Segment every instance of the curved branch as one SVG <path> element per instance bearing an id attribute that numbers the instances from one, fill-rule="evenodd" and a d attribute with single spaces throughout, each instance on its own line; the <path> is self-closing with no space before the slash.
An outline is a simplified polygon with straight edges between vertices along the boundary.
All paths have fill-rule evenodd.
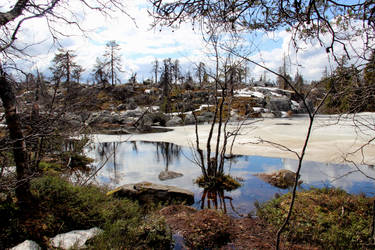
<path id="1" fill-rule="evenodd" d="M 0 26 L 3 26 L 21 16 L 29 1 L 30 0 L 18 0 L 18 1 L 15 5 L 10 11 L 2 13 L 0 13 Z"/>

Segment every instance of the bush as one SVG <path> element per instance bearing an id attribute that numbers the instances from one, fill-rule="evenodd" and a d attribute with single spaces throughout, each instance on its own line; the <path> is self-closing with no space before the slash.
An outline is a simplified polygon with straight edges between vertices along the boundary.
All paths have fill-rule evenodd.
<path id="1" fill-rule="evenodd" d="M 361 195 L 351 195 L 341 190 L 325 188 L 326 189 L 314 189 L 298 193 L 293 212 L 289 225 L 287 226 L 285 234 L 288 240 L 295 243 L 307 243 L 321 246 L 325 249 L 363 249 L 369 242 L 371 232 L 372 214 L 372 200 Z M 265 220 L 272 225 L 280 227 L 286 217 L 290 202 L 291 193 L 257 206 L 257 215 Z"/>
<path id="2" fill-rule="evenodd" d="M 79 229 L 86 229 L 96 226 L 106 231 L 91 242 L 91 248 L 100 249 L 103 244 L 110 247 L 103 248 L 131 248 L 136 245 L 164 244 L 170 244 L 171 236 L 164 222 L 160 220 L 145 220 L 144 210 L 136 203 L 125 199 L 117 199 L 107 196 L 104 190 L 94 186 L 81 187 L 73 185 L 57 176 L 45 176 L 40 178 L 34 179 L 31 183 L 31 188 L 34 199 L 33 205 L 30 206 L 27 211 L 21 211 L 10 201 L 1 203 L 0 208 L 2 224 L 2 228 L 0 231 L 0 248 L 11 247 L 26 239 L 30 239 L 35 241 L 45 247 L 48 245 L 48 238 L 55 236 L 57 234 Z M 97 248 L 95 244 L 99 244 Z"/>
<path id="3" fill-rule="evenodd" d="M 198 184 L 199 187 L 210 190 L 219 190 L 232 191 L 240 187 L 241 185 L 239 181 L 241 179 L 233 177 L 229 175 L 223 174 L 218 173 L 216 176 L 207 176 L 207 180 L 204 175 L 199 176 L 194 182 L 194 183 Z"/>
<path id="4" fill-rule="evenodd" d="M 171 234 L 164 221 L 160 217 L 152 216 L 148 219 L 144 220 L 140 220 L 136 218 L 122 219 L 116 220 L 114 223 L 106 224 L 104 228 L 104 233 L 93 239 L 90 243 L 90 249 L 129 249 L 130 246 L 133 249 L 169 249 L 171 245 Z"/>

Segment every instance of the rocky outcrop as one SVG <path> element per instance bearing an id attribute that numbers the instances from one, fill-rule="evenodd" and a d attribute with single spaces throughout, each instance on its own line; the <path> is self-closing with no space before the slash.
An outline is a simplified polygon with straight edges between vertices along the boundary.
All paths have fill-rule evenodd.
<path id="1" fill-rule="evenodd" d="M 193 115 L 192 114 L 188 114 L 185 116 L 184 123 L 186 125 L 190 125 L 195 124 L 195 119 Z"/>
<path id="2" fill-rule="evenodd" d="M 78 248 L 84 248 L 85 246 L 86 241 L 94 237 L 104 231 L 96 227 L 95 227 L 88 230 L 75 230 L 67 233 L 61 234 L 58 235 L 51 239 L 50 240 L 51 246 L 61 249 L 70 249 L 74 247 L 75 249 Z"/>
<path id="3" fill-rule="evenodd" d="M 124 185 L 113 190 L 107 193 L 107 195 L 113 195 L 117 197 L 128 198 L 139 201 L 142 204 L 158 203 L 161 202 L 169 204 L 173 202 L 184 203 L 190 205 L 194 203 L 194 193 L 188 190 L 187 190 L 173 186 L 157 184 L 148 182 L 140 182 L 140 183 Z"/>
<path id="4" fill-rule="evenodd" d="M 263 173 L 255 174 L 255 176 L 257 176 L 264 181 L 274 186 L 281 188 L 285 188 L 292 187 L 294 184 L 296 176 L 296 173 L 293 172 L 289 170 L 283 169 L 270 173 Z M 299 184 L 303 183 L 299 180 Z"/>
<path id="5" fill-rule="evenodd" d="M 286 112 L 290 110 L 291 110 L 291 102 L 289 98 L 284 96 L 285 97 L 272 97 L 267 100 L 267 108 L 276 113 L 280 113 L 281 115 L 281 111 L 285 111 Z M 279 116 L 278 114 L 277 116 Z"/>
<path id="6" fill-rule="evenodd" d="M 205 111 L 207 112 L 202 112 L 198 117 L 197 115 L 197 119 L 199 123 L 211 122 L 214 118 L 214 113 L 212 112 Z"/>
<path id="7" fill-rule="evenodd" d="M 314 112 L 315 109 L 313 104 L 312 100 L 308 99 L 307 98 L 305 102 L 307 106 L 307 108 L 302 101 L 300 102 L 299 103 L 299 113 L 306 113 L 309 111 L 307 110 L 308 108 L 310 112 Z"/>
<path id="8" fill-rule="evenodd" d="M 180 117 L 176 116 L 173 117 L 169 120 L 166 122 L 166 126 L 169 127 L 178 126 L 182 124 L 182 119 Z"/>

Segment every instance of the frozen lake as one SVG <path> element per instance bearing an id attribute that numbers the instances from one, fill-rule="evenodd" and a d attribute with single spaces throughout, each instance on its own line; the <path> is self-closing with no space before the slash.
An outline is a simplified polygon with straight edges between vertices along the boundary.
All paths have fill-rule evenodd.
<path id="1" fill-rule="evenodd" d="M 176 186 L 190 190 L 195 193 L 195 206 L 199 208 L 203 189 L 192 182 L 201 174 L 200 168 L 192 162 L 193 156 L 193 148 L 180 146 L 172 143 L 137 141 L 108 141 L 92 143 L 87 155 L 95 160 L 95 167 L 100 168 L 94 180 L 100 184 L 104 184 L 115 187 L 125 184 L 146 181 Z M 264 202 L 274 197 L 276 193 L 282 194 L 288 192 L 288 190 L 277 188 L 263 181 L 253 174 L 265 172 L 270 172 L 281 169 L 296 171 L 298 160 L 257 156 L 238 156 L 226 161 L 225 173 L 229 173 L 234 177 L 243 178 L 242 187 L 231 192 L 227 192 L 223 195 L 231 198 L 234 209 L 241 214 L 246 214 L 254 210 L 254 201 Z M 363 193 L 369 196 L 373 196 L 375 191 L 375 182 L 359 172 L 355 166 L 343 164 L 332 164 L 310 161 L 305 161 L 301 172 L 302 188 L 319 187 L 334 187 L 341 188 L 350 193 L 356 194 Z M 184 176 L 163 181 L 159 179 L 159 174 L 166 170 L 180 173 Z M 367 166 L 359 166 L 362 171 L 370 176 L 375 176 L 375 169 Z M 229 199 L 226 199 L 228 212 L 234 214 L 234 211 L 230 208 Z"/>

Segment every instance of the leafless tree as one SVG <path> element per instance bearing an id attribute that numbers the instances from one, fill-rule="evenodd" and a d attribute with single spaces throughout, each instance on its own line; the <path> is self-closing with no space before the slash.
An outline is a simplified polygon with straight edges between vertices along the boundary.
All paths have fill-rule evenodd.
<path id="1" fill-rule="evenodd" d="M 313 0 L 306 0 L 296 1 L 292 0 L 268 1 L 250 1 L 242 0 L 226 1 L 178 0 L 172 1 L 154 0 L 150 0 L 154 7 L 152 14 L 155 19 L 155 25 L 160 24 L 160 25 L 177 26 L 183 22 L 190 21 L 195 25 L 199 25 L 203 30 L 208 31 L 210 27 L 209 23 L 214 23 L 221 27 L 223 31 L 234 32 L 240 32 L 252 30 L 267 31 L 275 31 L 281 28 L 288 28 L 292 33 L 292 39 L 297 47 L 297 41 L 301 38 L 305 40 L 317 39 L 320 44 L 328 52 L 332 52 L 335 57 L 335 50 L 339 47 L 343 49 L 348 56 L 359 56 L 363 59 L 369 59 L 369 52 L 375 47 L 373 42 L 374 36 L 375 22 L 374 1 L 370 0 L 364 0 L 353 2 L 348 2 L 344 0 L 329 0 L 325 1 Z M 351 41 L 353 37 L 358 36 L 358 34 L 363 34 L 363 48 L 354 48 L 356 52 L 351 54 L 350 49 L 353 49 Z"/>
<path id="2" fill-rule="evenodd" d="M 0 80 L 0 95 L 5 112 L 6 123 L 10 134 L 10 138 L 13 142 L 13 153 L 16 166 L 18 184 L 16 188 L 16 195 L 20 204 L 27 203 L 31 196 L 29 194 L 29 183 L 30 167 L 28 163 L 27 151 L 25 139 L 17 109 L 16 99 L 13 90 L 12 83 L 7 72 L 6 65 L 13 61 L 13 56 L 23 57 L 27 56 L 25 49 L 32 45 L 31 42 L 25 41 L 19 44 L 17 37 L 22 31 L 23 24 L 33 19 L 39 18 L 45 20 L 48 26 L 52 39 L 57 43 L 59 38 L 70 34 L 65 34 L 61 28 L 61 24 L 74 26 L 84 33 L 84 29 L 80 26 L 79 18 L 69 5 L 71 1 L 65 0 L 38 1 L 22 0 L 12 0 L 4 7 L 0 13 L 0 51 L 2 55 L 0 69 L 1 73 Z M 93 11 L 106 15 L 110 15 L 113 11 L 119 10 L 126 14 L 122 1 L 116 0 L 105 1 L 98 0 L 90 1 L 80 0 L 81 8 Z"/>
<path id="3" fill-rule="evenodd" d="M 258 30 L 265 31 L 274 31 L 280 28 L 288 28 L 292 33 L 292 41 L 297 51 L 300 40 L 306 41 L 317 40 L 324 49 L 334 57 L 337 63 L 338 57 L 337 48 L 341 48 L 348 57 L 355 57 L 359 60 L 369 60 L 369 51 L 373 51 L 374 45 L 373 41 L 375 24 L 374 2 L 365 0 L 349 4 L 345 1 L 310 1 L 291 1 L 287 0 L 275 1 L 244 1 L 240 0 L 230 1 L 220 1 L 178 0 L 174 1 L 150 0 L 154 7 L 153 13 L 155 20 L 155 25 L 177 26 L 183 22 L 190 21 L 195 25 L 199 25 L 204 33 L 216 34 L 217 30 L 211 30 L 213 24 L 222 29 L 218 33 L 232 33 L 236 34 L 247 33 Z M 310 92 L 302 93 L 288 78 L 263 64 L 253 60 L 249 57 L 228 47 L 228 52 L 271 73 L 276 76 L 292 89 L 302 102 L 308 114 L 309 120 L 308 130 L 303 144 L 299 152 L 293 151 L 279 143 L 261 140 L 286 151 L 295 153 L 299 161 L 288 214 L 277 234 L 276 249 L 279 248 L 281 235 L 289 221 L 293 208 L 300 171 L 311 133 L 311 129 L 317 113 L 331 91 L 332 87 L 327 91 L 315 110 L 311 109 L 307 102 Z M 351 47 L 351 39 L 362 33 L 363 45 L 360 49 Z M 349 28 L 353 32 L 348 32 Z"/>

